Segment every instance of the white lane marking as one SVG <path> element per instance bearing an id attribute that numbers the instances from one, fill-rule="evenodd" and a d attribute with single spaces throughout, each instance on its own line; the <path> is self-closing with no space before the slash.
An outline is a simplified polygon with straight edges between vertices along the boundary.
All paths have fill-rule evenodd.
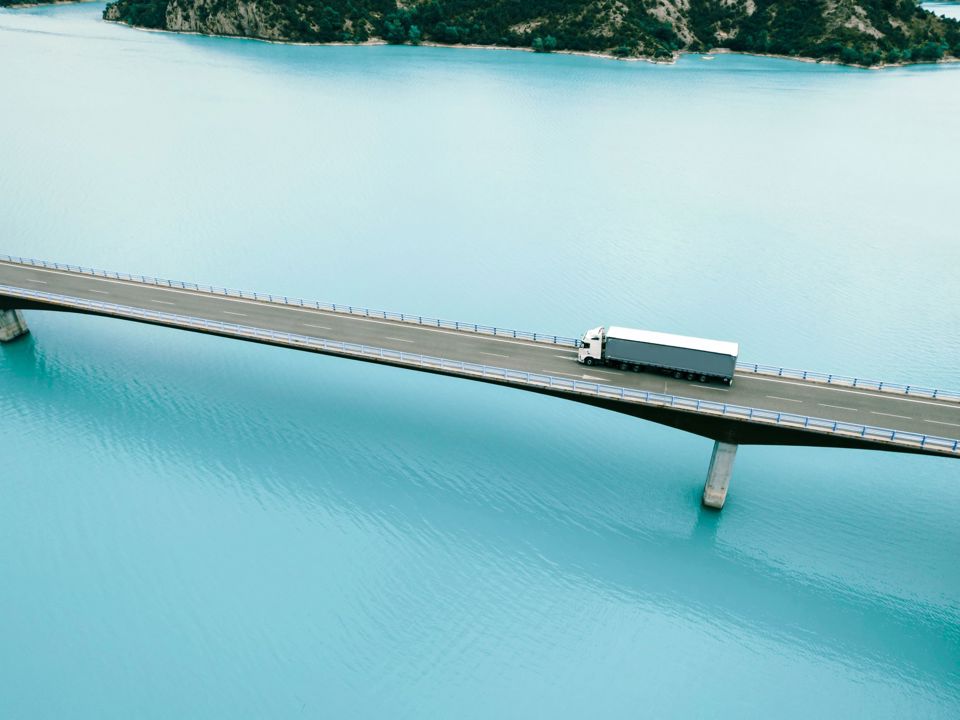
<path id="1" fill-rule="evenodd" d="M 223 313 L 237 316 L 246 317 L 247 317 L 247 315 L 243 313 L 239 313 L 230 311 L 225 311 L 224 309 Z"/>
<path id="2" fill-rule="evenodd" d="M 390 325 L 395 327 L 399 325 L 429 331 L 433 333 L 454 335 L 465 338 L 491 341 L 524 346 L 529 348 L 557 350 L 557 346 L 551 344 L 528 341 L 507 339 L 483 333 L 475 333 L 465 330 L 444 330 L 425 325 L 409 323 L 402 321 L 380 320 L 327 310 L 291 305 L 275 305 L 279 308 L 313 314 L 332 315 L 340 319 L 344 319 Z M 212 299 L 227 300 L 231 302 L 256 305 L 261 307 L 272 304 L 266 301 L 238 298 L 182 288 L 145 284 L 135 280 L 131 281 L 83 275 L 73 272 L 30 266 L 30 271 L 43 272 L 71 277 L 82 277 L 87 280 L 151 289 Z M 0 263 L 19 269 L 24 266 L 0 260 Z M 573 349 L 569 351 L 558 350 L 569 355 L 576 356 L 577 350 Z M 549 337 L 545 332 L 544 337 Z"/>
<path id="3" fill-rule="evenodd" d="M 422 325 L 400 321 L 381 320 L 370 318 L 338 313 L 324 310 L 320 311 L 294 306 L 288 306 L 294 310 L 335 315 L 340 319 L 388 325 L 395 327 L 402 326 L 438 334 L 454 335 L 462 338 L 504 343 L 524 346 L 533 349 L 556 349 L 555 346 L 528 341 L 506 339 L 488 334 L 467 331 L 445 330 L 426 325 Z M 572 350 L 569 354 L 576 355 L 576 350 Z M 245 300 L 242 302 L 254 302 Z"/>
<path id="4" fill-rule="evenodd" d="M 509 359 L 510 356 L 502 354 L 479 351 L 478 350 L 478 354 L 480 354 L 497 357 L 505 358 Z"/>
<path id="5" fill-rule="evenodd" d="M 623 377 L 626 371 L 608 371 L 600 370 L 590 366 L 589 372 L 592 372 L 613 377 Z"/>
<path id="6" fill-rule="evenodd" d="M 316 329 L 332 330 L 332 328 L 327 326 L 318 325 L 306 323 L 302 324 L 307 327 L 318 328 Z"/>
<path id="7" fill-rule="evenodd" d="M 871 415 L 872 414 L 903 419 L 907 419 L 909 420 L 913 418 L 905 416 L 887 413 L 875 411 L 871 411 Z"/>
<path id="8" fill-rule="evenodd" d="M 855 394 L 875 398 L 929 405 L 940 407 L 950 407 L 948 403 L 909 398 L 886 393 L 868 392 L 831 386 L 826 386 L 811 382 L 793 381 L 777 378 L 760 377 L 755 374 L 737 374 L 741 380 L 753 380 L 780 383 L 803 387 L 809 389 Z M 461 337 L 520 345 L 535 348 L 540 347 L 536 342 L 510 340 L 483 334 L 474 334 L 464 331 L 448 331 L 418 325 L 414 327 L 436 333 L 454 335 Z M 338 313 L 288 305 L 285 308 L 302 312 L 334 314 L 341 318 L 396 326 L 398 321 L 379 320 Z M 156 289 L 162 289 L 166 292 L 182 293 L 206 298 L 215 299 L 221 297 L 213 294 L 178 288 L 165 288 L 156 285 Z M 141 286 L 147 288 L 154 287 L 131 281 L 117 280 L 92 276 L 82 276 L 87 279 L 102 282 L 127 286 Z M 43 272 L 77 278 L 77 273 L 46 268 L 30 267 L 33 272 Z M 267 303 L 262 301 L 225 297 L 232 302 L 252 304 L 262 306 Z M 568 358 L 577 354 L 576 350 L 564 351 L 565 355 L 556 357 Z M 873 413 L 906 419 L 908 417 L 879 413 Z M 928 421 L 940 424 L 952 425 L 953 424 L 936 421 Z M 229 314 L 244 316 L 243 314 L 224 311 Z M 46 285 L 46 281 L 29 280 Z M 12 262 L 11 267 L 21 267 Z M 110 294 L 103 291 L 94 291 L 103 294 Z M 794 402 L 801 401 L 778 398 Z M 570 374 L 552 371 L 556 374 Z M 551 347 L 544 345 L 544 349 Z M 554 345 L 553 350 L 557 350 Z M 960 410 L 960 405 L 956 409 Z"/>
<path id="9" fill-rule="evenodd" d="M 559 358 L 562 359 L 575 359 L 575 358 L 571 356 L 577 354 L 574 352 L 570 353 L 572 354 L 564 355 L 554 355 L 553 357 Z"/>
<path id="10" fill-rule="evenodd" d="M 711 387 L 703 385 L 698 388 L 704 390 L 719 392 L 727 392 L 731 391 L 727 388 L 723 388 Z"/>
<path id="11" fill-rule="evenodd" d="M 574 374 L 568 373 L 552 370 L 542 370 L 543 373 L 550 375 L 562 375 L 579 379 L 583 379 L 585 376 L 578 374 Z"/>
<path id="12" fill-rule="evenodd" d="M 109 295 L 110 293 L 106 291 L 97 290 L 93 289 L 91 289 L 88 291 L 95 293 L 106 295 Z"/>
<path id="13" fill-rule="evenodd" d="M 798 386 L 813 390 L 822 390 L 830 392 L 837 392 L 861 395 L 881 399 L 930 405 L 941 407 L 952 407 L 953 404 L 943 401 L 931 401 L 899 396 L 892 393 L 883 393 L 871 392 L 849 389 L 807 381 L 791 381 L 777 378 L 761 377 L 755 375 L 738 373 L 736 377 L 742 380 L 750 380 L 779 383 Z M 960 405 L 956 405 L 956 409 L 960 410 Z"/>
<path id="14" fill-rule="evenodd" d="M 174 305 L 177 303 L 167 301 L 159 300 L 149 300 L 150 302 L 168 305 Z"/>
<path id="15" fill-rule="evenodd" d="M 47 284 L 47 281 L 31 279 L 25 279 L 22 281 L 26 282 L 42 284 Z"/>
<path id="16" fill-rule="evenodd" d="M 950 426 L 955 427 L 960 427 L 960 424 L 933 420 L 926 420 L 926 422 L 942 425 Z"/>
<path id="17" fill-rule="evenodd" d="M 382 339 L 401 342 L 414 344 L 417 341 L 413 340 L 405 339 L 387 336 Z"/>
<path id="18" fill-rule="evenodd" d="M 796 403 L 802 403 L 805 401 L 800 400 L 781 397 L 777 396 L 773 396 L 767 395 L 767 398 Z"/>
<path id="19" fill-rule="evenodd" d="M 819 406 L 845 410 L 856 412 L 859 409 L 842 406 L 823 403 L 818 403 Z"/>
<path id="20" fill-rule="evenodd" d="M 596 382 L 602 382 L 604 378 L 600 378 L 585 374 L 574 374 L 562 372 L 554 370 L 543 370 L 542 372 L 549 375 L 563 375 L 569 377 Z"/>

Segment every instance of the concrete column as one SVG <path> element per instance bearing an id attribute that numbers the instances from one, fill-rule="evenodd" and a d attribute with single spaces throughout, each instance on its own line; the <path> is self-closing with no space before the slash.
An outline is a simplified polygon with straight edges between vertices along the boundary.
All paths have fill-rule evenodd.
<path id="1" fill-rule="evenodd" d="M 716 441 L 714 447 L 703 494 L 702 502 L 704 506 L 720 510 L 723 507 L 726 497 L 738 446 L 737 444 Z"/>
<path id="2" fill-rule="evenodd" d="M 29 332 L 22 314 L 19 310 L 0 310 L 0 342 L 8 342 Z"/>

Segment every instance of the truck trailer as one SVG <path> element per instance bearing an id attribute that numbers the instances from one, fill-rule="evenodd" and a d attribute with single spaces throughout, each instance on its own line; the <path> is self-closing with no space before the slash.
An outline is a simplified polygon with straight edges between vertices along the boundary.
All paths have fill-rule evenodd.
<path id="1" fill-rule="evenodd" d="M 738 343 L 675 335 L 650 331 L 618 327 L 598 327 L 588 331 L 583 335 L 578 352 L 578 362 L 588 365 L 601 364 L 635 372 L 653 371 L 702 382 L 717 381 L 730 385 L 733 380 L 739 349 Z"/>

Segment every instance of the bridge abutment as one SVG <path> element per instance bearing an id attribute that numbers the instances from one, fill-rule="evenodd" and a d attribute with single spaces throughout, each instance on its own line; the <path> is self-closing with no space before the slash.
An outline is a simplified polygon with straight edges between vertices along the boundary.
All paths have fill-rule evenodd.
<path id="1" fill-rule="evenodd" d="M 738 444 L 716 441 L 714 447 L 703 493 L 702 502 L 704 506 L 718 510 L 723 507 L 727 494 Z"/>
<path id="2" fill-rule="evenodd" d="M 19 310 L 0 310 L 0 342 L 8 342 L 28 333 L 29 331 L 22 314 Z"/>

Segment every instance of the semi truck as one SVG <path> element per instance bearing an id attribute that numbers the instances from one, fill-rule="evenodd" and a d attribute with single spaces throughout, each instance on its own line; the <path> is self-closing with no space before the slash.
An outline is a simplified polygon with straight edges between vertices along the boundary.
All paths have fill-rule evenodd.
<path id="1" fill-rule="evenodd" d="M 717 381 L 730 385 L 733 380 L 739 348 L 737 343 L 676 335 L 650 331 L 611 326 L 607 328 L 599 327 L 589 330 L 583 335 L 578 352 L 578 362 L 588 365 L 604 365 L 637 372 L 652 371 L 702 382 Z"/>

